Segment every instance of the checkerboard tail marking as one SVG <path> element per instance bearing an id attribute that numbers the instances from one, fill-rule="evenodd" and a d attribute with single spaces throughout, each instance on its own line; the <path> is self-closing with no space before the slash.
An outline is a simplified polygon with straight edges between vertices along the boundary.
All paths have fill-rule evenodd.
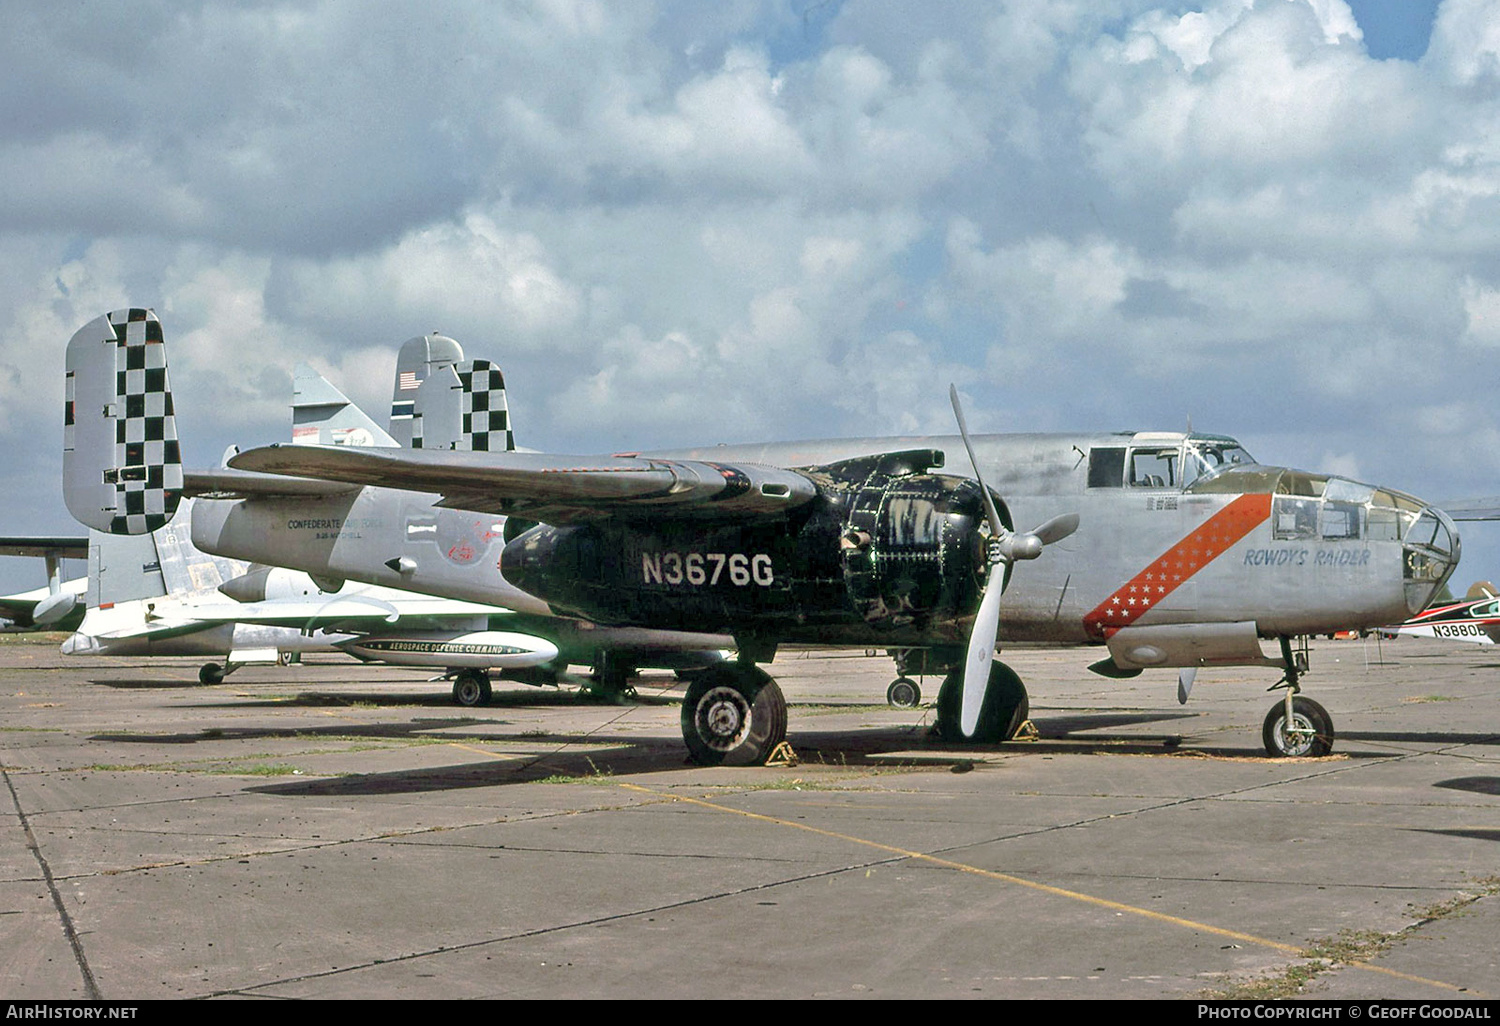
<path id="1" fill-rule="evenodd" d="M 455 366 L 462 386 L 461 431 L 454 449 L 472 451 L 513 451 L 515 446 L 508 413 L 503 376 L 499 367 L 487 360 L 463 361 Z"/>
<path id="2" fill-rule="evenodd" d="M 64 491 L 69 510 L 85 525 L 114 534 L 142 534 L 163 526 L 172 519 L 181 498 L 183 475 L 160 321 L 151 310 L 136 308 L 112 312 L 89 323 L 74 336 L 67 349 L 64 445 Z"/>

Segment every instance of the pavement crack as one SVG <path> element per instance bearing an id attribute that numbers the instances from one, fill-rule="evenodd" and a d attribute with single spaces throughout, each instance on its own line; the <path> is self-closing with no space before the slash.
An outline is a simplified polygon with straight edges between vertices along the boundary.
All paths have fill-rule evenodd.
<path id="1" fill-rule="evenodd" d="M 7 767 L 0 765 L 0 777 L 3 777 L 24 835 L 27 847 L 37 862 L 79 969 L 88 1000 L 99 1001 L 102 997 L 82 946 L 81 940 L 57 886 L 48 862 L 32 829 L 29 820 L 16 792 Z"/>

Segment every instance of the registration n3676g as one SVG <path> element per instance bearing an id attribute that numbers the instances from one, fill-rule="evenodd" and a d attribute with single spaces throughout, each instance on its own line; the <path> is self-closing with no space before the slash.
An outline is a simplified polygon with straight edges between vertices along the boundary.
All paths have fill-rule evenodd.
<path id="1" fill-rule="evenodd" d="M 716 586 L 723 580 L 734 586 L 743 587 L 754 585 L 768 588 L 774 583 L 773 564 L 769 554 L 724 553 L 720 552 L 642 553 L 642 575 L 644 584 L 654 584 L 700 586 Z"/>

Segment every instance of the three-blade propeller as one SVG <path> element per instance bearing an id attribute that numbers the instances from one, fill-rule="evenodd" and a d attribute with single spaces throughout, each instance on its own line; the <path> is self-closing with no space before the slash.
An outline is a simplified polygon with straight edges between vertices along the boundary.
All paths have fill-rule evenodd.
<path id="1" fill-rule="evenodd" d="M 965 737 L 972 737 L 977 727 L 987 687 L 999 621 L 1001 595 L 1004 587 L 1006 570 L 1014 561 L 1038 558 L 1046 546 L 1070 536 L 1080 524 L 1076 512 L 1053 517 L 1031 532 L 1014 532 L 1004 527 L 980 471 L 968 433 L 956 386 L 950 385 L 950 397 L 961 435 L 983 497 L 991 534 L 987 547 L 989 566 L 984 593 L 971 633 L 963 674 L 960 728 Z"/>

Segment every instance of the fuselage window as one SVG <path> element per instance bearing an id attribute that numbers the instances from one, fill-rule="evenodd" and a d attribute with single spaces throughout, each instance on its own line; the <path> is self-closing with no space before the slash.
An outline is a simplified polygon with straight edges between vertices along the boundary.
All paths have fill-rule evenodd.
<path id="1" fill-rule="evenodd" d="M 1348 540 L 1357 539 L 1362 535 L 1361 527 L 1365 507 L 1361 504 L 1327 501 L 1323 505 L 1321 527 L 1321 536 L 1328 540 Z"/>
<path id="2" fill-rule="evenodd" d="M 1110 487 L 1117 488 L 1123 487 L 1126 450 L 1121 448 L 1106 447 L 1092 447 L 1089 456 L 1089 467 L 1088 488 Z"/>
<path id="3" fill-rule="evenodd" d="M 1317 534 L 1318 513 L 1320 504 L 1319 500 L 1277 496 L 1273 503 L 1274 537 L 1278 540 L 1294 540 L 1315 538 Z"/>

